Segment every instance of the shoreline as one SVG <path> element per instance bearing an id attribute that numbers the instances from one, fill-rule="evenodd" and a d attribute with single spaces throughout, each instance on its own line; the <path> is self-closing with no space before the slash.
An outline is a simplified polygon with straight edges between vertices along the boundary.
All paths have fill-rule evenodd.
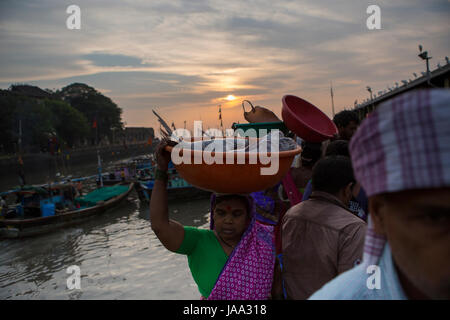
<path id="1" fill-rule="evenodd" d="M 23 167 L 27 184 L 33 184 L 44 183 L 47 178 L 55 179 L 57 173 L 64 175 L 78 175 L 79 173 L 83 175 L 95 175 L 98 161 L 97 154 L 97 147 L 74 150 L 68 153 L 63 153 L 53 156 L 48 153 L 26 154 L 22 155 Z M 112 162 L 141 155 L 152 153 L 156 144 L 149 145 L 145 142 L 127 145 L 126 149 L 123 145 L 117 145 L 103 146 L 98 148 L 102 162 L 102 167 L 105 168 Z M 6 158 L 0 158 L 0 190 L 4 191 L 19 185 L 19 167 L 17 155 Z"/>

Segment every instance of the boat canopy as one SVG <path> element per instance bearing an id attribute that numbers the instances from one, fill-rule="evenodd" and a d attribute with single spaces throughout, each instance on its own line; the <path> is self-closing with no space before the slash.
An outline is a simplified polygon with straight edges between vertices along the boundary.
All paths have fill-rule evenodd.
<path id="1" fill-rule="evenodd" d="M 117 185 L 113 186 L 105 187 L 97 189 L 82 197 L 75 198 L 75 203 L 85 207 L 95 206 L 98 202 L 102 201 L 106 201 L 112 198 L 120 195 L 128 191 L 130 185 Z"/>

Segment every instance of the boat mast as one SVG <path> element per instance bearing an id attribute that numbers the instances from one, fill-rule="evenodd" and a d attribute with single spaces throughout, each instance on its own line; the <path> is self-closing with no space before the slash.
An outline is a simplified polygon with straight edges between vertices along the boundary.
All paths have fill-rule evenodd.
<path id="1" fill-rule="evenodd" d="M 222 116 L 221 105 L 219 105 L 219 117 L 221 129 L 222 135 L 224 135 L 224 131 L 223 126 Z"/>
<path id="2" fill-rule="evenodd" d="M 334 101 L 334 97 L 332 85 L 332 83 L 330 80 L 331 95 L 332 109 L 332 113 L 334 119 L 335 114 Z"/>
<path id="3" fill-rule="evenodd" d="M 102 169 L 101 164 L 101 159 L 100 154 L 98 148 L 97 149 L 98 165 L 98 173 L 99 175 L 100 187 L 103 187 Z"/>
<path id="4" fill-rule="evenodd" d="M 24 165 L 22 155 L 22 121 L 23 120 L 19 119 L 19 127 L 18 146 L 18 174 L 20 179 L 21 187 L 26 184 L 25 175 Z"/>

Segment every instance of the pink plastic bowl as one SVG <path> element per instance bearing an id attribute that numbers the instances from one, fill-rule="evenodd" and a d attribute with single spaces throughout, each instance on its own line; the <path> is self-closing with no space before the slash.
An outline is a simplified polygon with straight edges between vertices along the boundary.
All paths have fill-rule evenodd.
<path id="1" fill-rule="evenodd" d="M 321 142 L 332 138 L 338 131 L 333 121 L 319 109 L 310 103 L 296 96 L 290 95 L 285 95 L 282 99 L 282 118 L 288 128 L 298 136 L 304 140 L 310 142 Z"/>

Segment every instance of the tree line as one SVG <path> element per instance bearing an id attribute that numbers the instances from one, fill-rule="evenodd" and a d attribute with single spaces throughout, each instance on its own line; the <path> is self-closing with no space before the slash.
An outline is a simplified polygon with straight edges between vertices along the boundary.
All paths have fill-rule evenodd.
<path id="1" fill-rule="evenodd" d="M 117 142 L 124 134 L 124 126 L 121 118 L 122 110 L 110 99 L 86 84 L 78 83 L 73 83 L 59 90 L 54 91 L 24 84 L 11 85 L 9 89 L 0 91 L 0 152 L 7 153 L 24 152 L 54 152 L 63 148 L 69 149 L 80 146 L 95 145 L 102 141 Z"/>

